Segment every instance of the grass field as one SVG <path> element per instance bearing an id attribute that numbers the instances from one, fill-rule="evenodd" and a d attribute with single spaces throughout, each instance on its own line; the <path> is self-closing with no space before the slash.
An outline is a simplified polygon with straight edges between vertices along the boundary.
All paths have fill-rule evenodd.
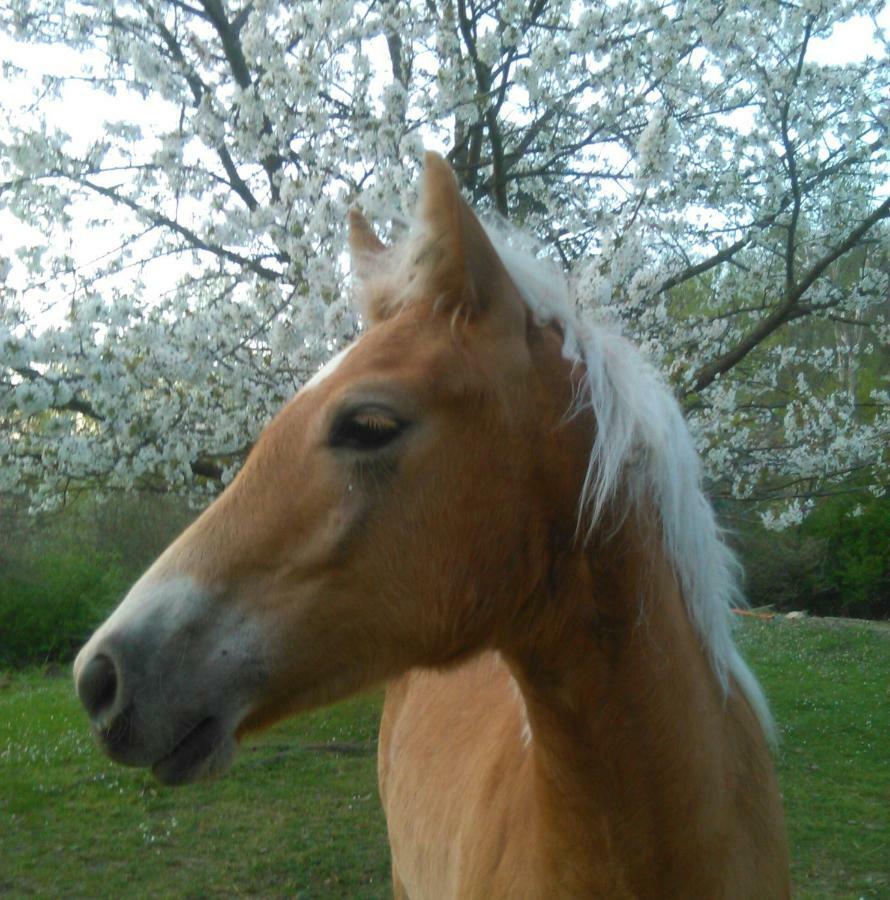
<path id="1" fill-rule="evenodd" d="M 285 724 L 244 747 L 232 772 L 223 780 L 179 790 L 160 788 L 147 774 L 111 765 L 93 747 L 67 677 L 33 672 L 0 674 L 0 895 L 14 897 L 334 897 L 367 898 L 389 896 L 389 866 L 384 822 L 376 794 L 375 745 L 380 695 L 359 698 Z M 777 761 L 789 822 L 796 896 L 803 898 L 890 898 L 890 630 L 809 621 L 794 623 L 744 621 L 738 639 L 770 696 L 783 735 Z"/>

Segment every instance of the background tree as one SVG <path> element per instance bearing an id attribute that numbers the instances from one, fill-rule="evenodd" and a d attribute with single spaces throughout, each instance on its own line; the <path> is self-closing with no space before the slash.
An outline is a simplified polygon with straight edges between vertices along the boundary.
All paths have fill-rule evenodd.
<path id="1" fill-rule="evenodd" d="M 77 68 L 35 79 L 26 66 L 7 64 L 0 132 L 0 187 L 7 251 L 0 331 L 0 488 L 27 484 L 38 504 L 53 503 L 74 485 L 211 490 L 231 475 L 264 420 L 358 324 L 349 304 L 342 262 L 343 213 L 356 198 L 381 222 L 407 201 L 422 144 L 444 148 L 472 202 L 519 222 L 570 271 L 579 305 L 620 322 L 668 372 L 687 408 L 717 492 L 741 498 L 784 501 L 766 511 L 776 525 L 794 520 L 809 497 L 838 489 L 884 489 L 890 419 L 886 374 L 888 335 L 886 37 L 878 25 L 879 2 L 572 3 L 568 0 L 307 2 L 1 0 L 0 23 L 22 46 L 70 47 L 79 52 Z M 868 46 L 848 63 L 826 59 L 826 38 L 842 36 L 853 22 Z M 58 108 L 85 99 L 104 112 L 95 122 L 62 127 Z"/>

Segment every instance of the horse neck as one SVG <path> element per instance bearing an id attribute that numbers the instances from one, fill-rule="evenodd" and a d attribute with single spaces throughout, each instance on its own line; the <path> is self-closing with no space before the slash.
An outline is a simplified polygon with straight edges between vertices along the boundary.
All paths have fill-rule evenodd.
<path id="1" fill-rule="evenodd" d="M 564 882 L 576 877 L 579 896 L 596 885 L 606 896 L 621 896 L 629 887 L 621 873 L 648 873 L 675 868 L 683 848 L 669 845 L 679 834 L 686 843 L 715 825 L 712 791 L 720 795 L 722 723 L 725 701 L 691 623 L 672 568 L 663 551 L 656 518 L 631 514 L 614 535 L 598 545 L 570 552 L 553 564 L 546 597 L 540 598 L 536 623 L 503 652 L 523 693 L 529 720 L 543 852 L 558 869 L 573 856 L 570 847 L 586 846 L 600 867 L 593 872 L 583 866 L 554 874 Z M 677 816 L 690 818 L 678 829 Z M 646 893 L 635 883 L 633 892 Z"/>

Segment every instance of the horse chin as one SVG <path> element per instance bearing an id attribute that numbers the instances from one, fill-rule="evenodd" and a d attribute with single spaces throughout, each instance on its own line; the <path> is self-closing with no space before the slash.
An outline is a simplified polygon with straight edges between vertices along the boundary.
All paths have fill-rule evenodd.
<path id="1" fill-rule="evenodd" d="M 218 717 L 208 717 L 199 722 L 184 735 L 171 751 L 151 765 L 152 774 L 162 783 L 171 786 L 178 786 L 222 775 L 230 768 L 237 750 L 237 741 L 233 731 Z"/>

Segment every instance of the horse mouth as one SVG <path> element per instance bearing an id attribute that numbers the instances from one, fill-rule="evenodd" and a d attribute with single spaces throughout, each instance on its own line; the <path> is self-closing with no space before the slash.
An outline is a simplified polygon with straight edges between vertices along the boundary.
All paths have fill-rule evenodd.
<path id="1" fill-rule="evenodd" d="M 169 753 L 154 763 L 151 767 L 152 772 L 157 779 L 166 785 L 179 785 L 191 782 L 211 774 L 225 765 L 216 766 L 214 757 L 218 755 L 227 756 L 218 752 L 225 742 L 226 734 L 222 723 L 217 717 L 209 717 L 202 720 L 183 737 Z"/>

